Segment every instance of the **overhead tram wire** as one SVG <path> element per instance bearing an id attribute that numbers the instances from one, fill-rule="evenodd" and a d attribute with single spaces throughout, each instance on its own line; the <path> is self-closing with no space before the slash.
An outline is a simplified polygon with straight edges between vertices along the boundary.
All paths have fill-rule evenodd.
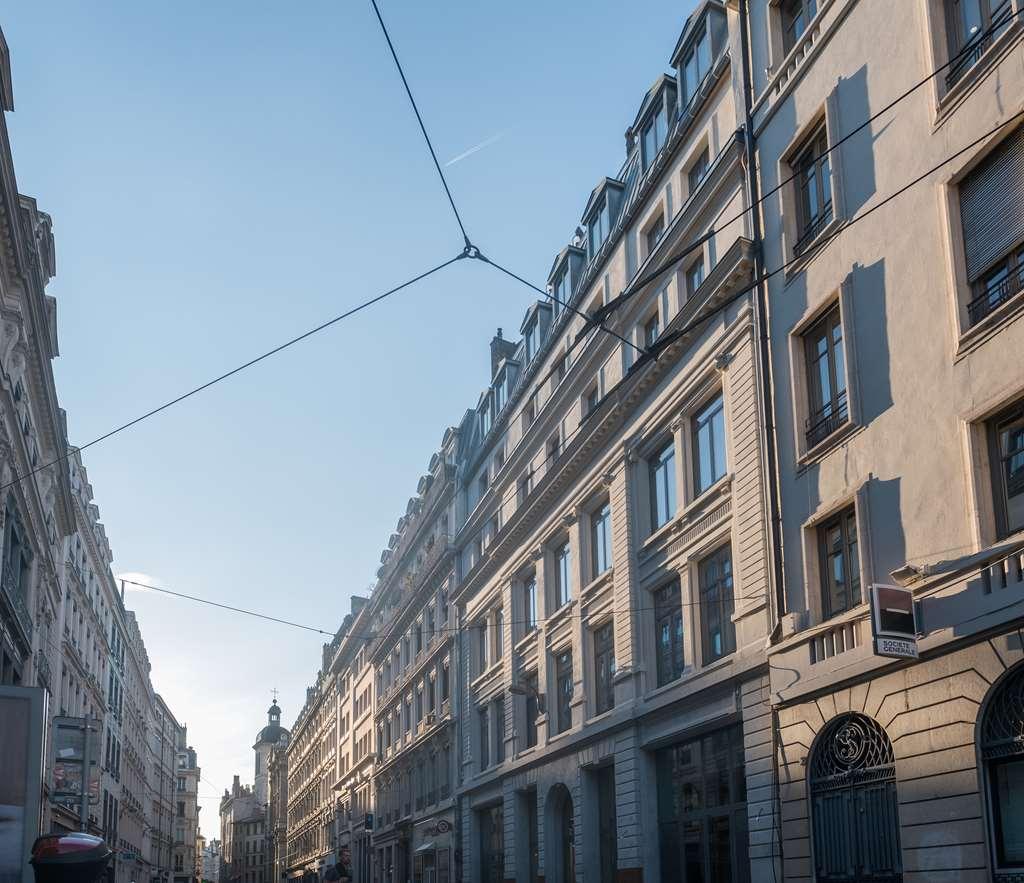
<path id="1" fill-rule="evenodd" d="M 14 477 L 0 487 L 2 491 L 51 466 L 66 461 L 75 451 L 80 452 L 108 439 L 217 384 L 342 321 L 465 258 L 466 253 L 461 253 L 344 312 L 302 333 L 186 392 L 81 445 L 69 447 L 65 453 Z"/>
<path id="2" fill-rule="evenodd" d="M 473 247 L 457 207 L 447 180 L 440 164 L 435 150 L 412 92 L 407 78 L 398 57 L 391 37 L 383 19 L 376 0 L 370 0 L 396 67 L 417 120 L 437 172 L 446 194 L 453 213 L 463 236 L 465 246 L 468 252 Z"/>
<path id="3" fill-rule="evenodd" d="M 338 637 L 338 632 L 332 632 L 281 619 L 264 614 L 198 597 L 124 579 L 123 582 L 145 589 L 204 604 L 237 613 L 321 634 L 330 638 Z M 548 621 L 582 617 L 584 613 L 568 611 L 564 613 L 560 608 L 550 616 L 536 618 L 535 620 L 515 619 L 506 621 L 506 625 L 540 624 Z M 612 609 L 613 615 L 650 611 L 663 609 L 661 605 L 641 605 Z M 465 626 L 440 626 L 435 628 L 435 632 L 448 633 L 455 633 L 476 628 L 486 628 L 486 625 L 469 624 Z M 380 636 L 379 632 L 360 633 L 346 631 L 340 636 L 361 640 L 373 640 Z M 763 599 L 763 595 L 759 593 L 748 596 L 736 596 L 733 602 L 743 602 Z M 685 607 L 694 607 L 702 605 L 700 601 L 681 601 L 680 606 Z"/>
<path id="4" fill-rule="evenodd" d="M 793 173 L 762 194 L 757 201 L 686 245 L 663 265 L 635 281 L 628 284 L 620 294 L 594 311 L 589 317 L 592 324 L 599 325 L 613 312 L 653 281 L 657 281 L 665 273 L 722 230 L 743 217 L 799 177 L 799 173 Z M 984 40 L 996 30 L 1008 25 L 1014 18 L 1024 13 L 1024 7 L 992 23 L 971 42 L 946 62 L 921 79 L 834 143 L 815 158 L 817 160 L 829 155 L 905 99 L 956 63 L 967 54 L 976 50 L 979 42 Z M 681 213 L 682 206 L 673 219 Z"/>
<path id="5" fill-rule="evenodd" d="M 926 171 L 887 196 L 876 204 L 843 224 L 831 233 L 812 243 L 810 248 L 771 271 L 764 273 L 717 305 L 714 311 L 696 319 L 681 328 L 666 334 L 649 347 L 649 353 L 634 363 L 633 369 L 650 359 L 657 359 L 662 351 L 683 336 L 701 325 L 724 308 L 755 289 L 758 285 L 813 255 L 850 227 L 866 218 L 949 163 L 986 141 L 1006 126 L 1024 117 L 1024 109 L 1022 109 Z"/>

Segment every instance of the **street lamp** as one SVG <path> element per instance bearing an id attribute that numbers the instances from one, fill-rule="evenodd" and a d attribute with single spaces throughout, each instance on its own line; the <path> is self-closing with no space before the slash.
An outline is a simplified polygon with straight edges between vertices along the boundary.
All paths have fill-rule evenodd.
<path id="1" fill-rule="evenodd" d="M 546 711 L 545 695 L 537 691 L 532 685 L 518 681 L 512 683 L 508 689 L 511 694 L 527 696 L 533 696 L 537 703 L 538 714 L 544 714 Z"/>

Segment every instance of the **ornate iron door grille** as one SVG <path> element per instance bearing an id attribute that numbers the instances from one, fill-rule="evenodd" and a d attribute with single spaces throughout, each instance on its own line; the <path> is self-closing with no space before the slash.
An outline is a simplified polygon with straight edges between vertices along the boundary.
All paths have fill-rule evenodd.
<path id="1" fill-rule="evenodd" d="M 809 772 L 816 880 L 830 883 L 902 883 L 902 874 L 894 758 L 892 746 L 885 732 L 877 722 L 860 714 L 848 714 L 837 718 L 828 725 L 815 750 Z"/>

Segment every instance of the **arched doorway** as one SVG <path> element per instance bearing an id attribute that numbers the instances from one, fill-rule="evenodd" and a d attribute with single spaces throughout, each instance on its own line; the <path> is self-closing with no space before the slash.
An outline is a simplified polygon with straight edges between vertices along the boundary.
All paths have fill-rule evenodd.
<path id="1" fill-rule="evenodd" d="M 978 741 L 987 789 L 987 804 L 993 867 L 997 879 L 1015 879 L 1024 869 L 1024 663 L 1011 670 L 995 687 L 986 703 L 978 731 Z"/>
<path id="2" fill-rule="evenodd" d="M 816 880 L 822 883 L 899 883 L 902 879 L 894 756 L 891 742 L 884 730 L 875 720 L 852 712 L 836 718 L 825 727 L 816 740 L 809 771 L 809 780 Z"/>
<path id="3" fill-rule="evenodd" d="M 569 790 L 561 783 L 551 788 L 547 797 L 546 825 L 547 831 L 546 868 L 545 883 L 575 883 L 575 830 L 573 801 Z"/>

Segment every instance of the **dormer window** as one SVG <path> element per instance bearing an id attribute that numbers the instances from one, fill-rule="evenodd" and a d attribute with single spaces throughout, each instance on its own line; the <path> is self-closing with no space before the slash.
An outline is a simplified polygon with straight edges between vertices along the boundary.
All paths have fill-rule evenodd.
<path id="1" fill-rule="evenodd" d="M 688 104 L 699 89 L 710 69 L 711 63 L 711 48 L 705 20 L 699 33 L 686 50 L 681 67 L 684 104 Z"/>
<path id="2" fill-rule="evenodd" d="M 601 198 L 600 205 L 591 217 L 588 223 L 588 240 L 591 259 L 595 256 L 610 234 L 611 222 L 607 195 Z"/>
<path id="3" fill-rule="evenodd" d="M 663 91 L 659 97 L 657 108 L 653 115 L 649 117 L 642 129 L 641 148 L 643 169 L 646 171 L 653 163 L 665 142 L 667 135 L 669 118 L 666 106 L 666 97 L 671 94 Z"/>
<path id="4" fill-rule="evenodd" d="M 530 324 L 526 330 L 525 337 L 525 344 L 526 362 L 530 363 L 537 354 L 540 348 L 540 326 L 539 319 L 535 318 Z"/>
<path id="5" fill-rule="evenodd" d="M 490 399 L 488 397 L 485 401 L 480 411 L 481 436 L 483 437 L 487 435 L 492 425 L 492 419 L 490 403 Z"/>
<path id="6" fill-rule="evenodd" d="M 553 307 L 554 315 L 557 315 L 560 309 L 569 302 L 571 295 L 571 286 L 568 266 L 559 275 L 554 282 L 552 291 L 553 297 Z"/>

